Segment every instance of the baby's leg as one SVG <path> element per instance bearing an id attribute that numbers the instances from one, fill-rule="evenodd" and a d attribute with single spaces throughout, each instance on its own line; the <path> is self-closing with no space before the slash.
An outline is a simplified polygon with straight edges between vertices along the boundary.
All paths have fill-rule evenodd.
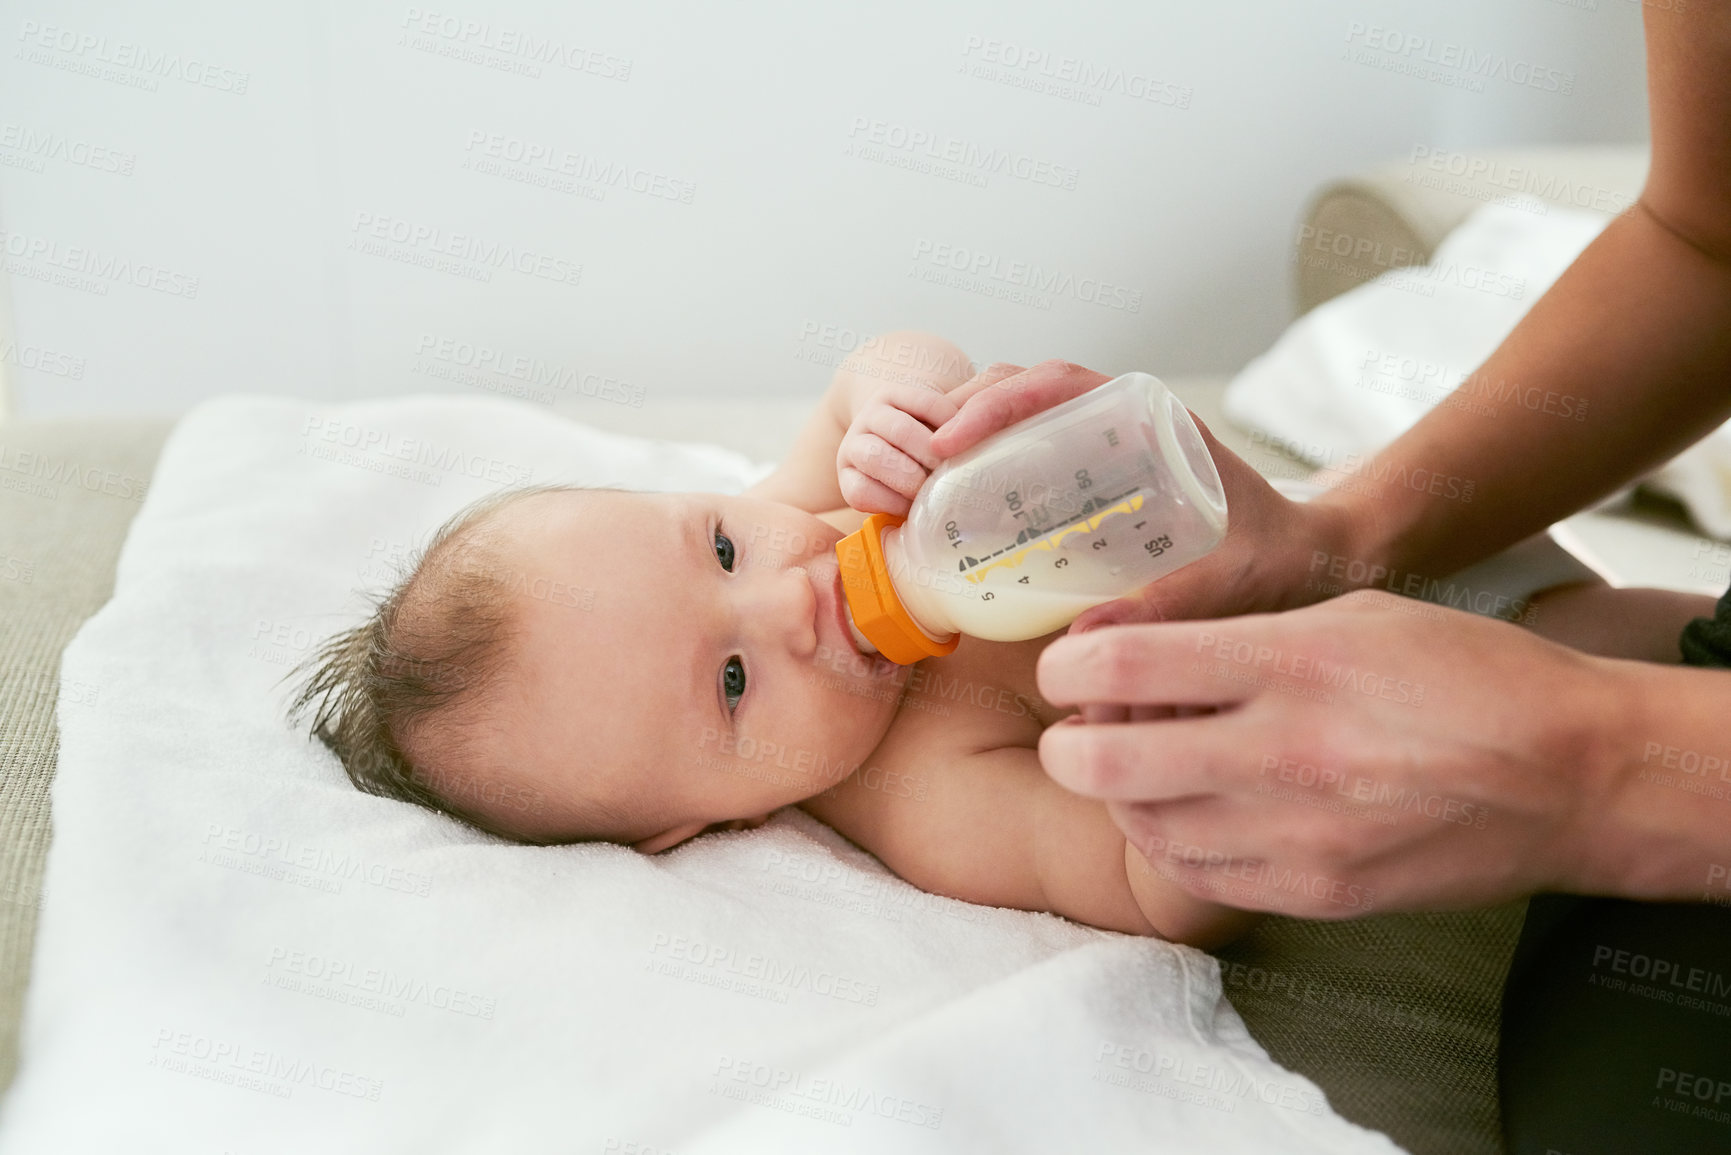
<path id="1" fill-rule="evenodd" d="M 1600 580 L 1551 587 L 1532 596 L 1524 622 L 1537 634 L 1579 650 L 1599 656 L 1673 663 L 1681 661 L 1679 640 L 1685 626 L 1696 617 L 1713 617 L 1715 600 L 1712 596 L 1651 588 L 1614 589 Z"/>

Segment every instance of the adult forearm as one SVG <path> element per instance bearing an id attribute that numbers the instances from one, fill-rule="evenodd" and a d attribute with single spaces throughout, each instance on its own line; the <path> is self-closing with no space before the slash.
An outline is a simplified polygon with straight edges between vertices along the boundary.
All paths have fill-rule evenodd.
<path id="1" fill-rule="evenodd" d="M 1593 748 L 1587 753 L 1611 784 L 1591 813 L 1583 813 L 1576 866 L 1565 880 L 1567 890 L 1648 900 L 1731 901 L 1727 872 L 1731 870 L 1731 736 L 1723 725 L 1731 702 L 1731 671 L 1613 661 L 1610 672 L 1625 708 L 1593 723 Z"/>
<path id="2" fill-rule="evenodd" d="M 1319 501 L 1340 510 L 1351 529 L 1354 556 L 1406 572 L 1448 574 L 1529 536 L 1657 466 L 1713 429 L 1731 409 L 1731 258 L 1705 250 L 1675 234 L 1641 203 L 1612 223 L 1537 303 L 1499 349 L 1456 392 L 1471 405 L 1437 407 L 1386 450 L 1341 479 Z"/>

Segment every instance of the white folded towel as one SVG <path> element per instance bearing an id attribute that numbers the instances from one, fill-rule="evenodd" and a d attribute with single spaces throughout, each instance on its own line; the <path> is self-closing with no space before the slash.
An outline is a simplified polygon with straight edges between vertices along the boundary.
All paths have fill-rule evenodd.
<path id="1" fill-rule="evenodd" d="M 64 655 L 60 763 L 53 790 L 55 828 L 25 1019 L 21 1072 L 0 1113 L 0 1149 L 11 1155 L 89 1152 L 1041 1152 L 1397 1152 L 1390 1140 L 1335 1116 L 1314 1084 L 1273 1064 L 1222 996 L 1215 961 L 1189 948 L 1087 928 L 1055 917 L 965 904 L 916 891 L 824 825 L 790 807 L 757 831 L 708 836 L 654 859 L 614 845 L 511 846 L 413 806 L 357 793 L 332 755 L 284 724 L 282 675 L 315 641 L 360 613 L 353 587 L 379 584 L 390 562 L 475 496 L 523 480 L 738 492 L 765 472 L 735 453 L 603 434 L 508 400 L 427 398 L 323 408 L 288 399 L 228 398 L 197 407 L 174 431 L 121 556 L 114 599 L 83 627 Z"/>
<path id="2" fill-rule="evenodd" d="M 1325 302 L 1291 324 L 1268 352 L 1250 362 L 1229 384 L 1223 402 L 1225 414 L 1241 428 L 1261 432 L 1314 465 L 1339 464 L 1349 456 L 1370 454 L 1397 438 L 1490 356 L 1533 304 L 1611 221 L 1608 215 L 1550 206 L 1542 216 L 1509 204 L 1482 205 L 1441 242 L 1428 265 L 1396 269 Z M 1704 532 L 1731 539 L 1731 426 L 1729 422 L 1643 480 L 1646 486 L 1681 501 Z M 1494 400 L 1462 394 L 1450 403 L 1483 404 L 1498 410 L 1516 406 L 1544 407 L 1562 420 L 1593 421 L 1593 411 L 1563 390 L 1550 397 L 1527 382 L 1494 382 Z"/>

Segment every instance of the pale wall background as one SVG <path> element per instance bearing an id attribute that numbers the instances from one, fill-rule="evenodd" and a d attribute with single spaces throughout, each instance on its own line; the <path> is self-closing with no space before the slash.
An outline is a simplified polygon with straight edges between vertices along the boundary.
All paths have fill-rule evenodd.
<path id="1" fill-rule="evenodd" d="M 669 397 L 815 396 L 848 335 L 912 326 L 947 334 L 980 361 L 1065 356 L 1114 373 L 1137 367 L 1165 375 L 1231 371 L 1268 346 L 1291 315 L 1287 254 L 1305 198 L 1323 179 L 1424 148 L 1466 151 L 1518 144 L 1641 141 L 1647 132 L 1639 5 L 1629 0 L 1313 0 L 868 3 L 555 2 L 0 3 L 0 231 L 0 363 L 15 414 L 175 410 L 231 390 L 340 398 L 422 391 L 522 391 L 564 410 Z M 928 156 L 893 146 L 918 133 L 962 159 L 953 172 L 914 171 L 886 161 Z M 1072 281 L 1024 301 L 995 297 L 1025 264 Z M 1029 88 L 1045 69 L 1105 75 L 1058 94 Z M 983 272 L 961 284 L 927 281 L 944 253 Z M 508 158 L 534 145 L 554 171 Z M 534 272 L 486 261 L 507 252 Z M 1429 56 L 1429 76 L 1396 70 Z M 535 58 L 552 41 L 563 59 Z"/>

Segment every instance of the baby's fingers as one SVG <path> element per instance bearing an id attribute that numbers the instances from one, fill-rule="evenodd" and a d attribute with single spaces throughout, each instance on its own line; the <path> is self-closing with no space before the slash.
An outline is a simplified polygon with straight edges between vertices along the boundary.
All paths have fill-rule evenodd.
<path id="1" fill-rule="evenodd" d="M 945 396 L 958 410 L 965 405 L 969 398 L 1002 381 L 1014 377 L 1027 371 L 1024 367 L 1005 362 L 994 362 L 977 373 L 967 381 L 948 392 Z"/>
<path id="2" fill-rule="evenodd" d="M 838 482 L 840 491 L 848 506 L 857 511 L 868 514 L 881 512 L 897 517 L 905 517 L 911 507 L 910 501 L 881 483 L 867 476 L 852 466 L 844 466 L 838 469 Z"/>
<path id="3" fill-rule="evenodd" d="M 888 407 L 909 414 L 931 430 L 944 424 L 957 414 L 962 400 L 944 392 L 920 386 L 897 386 L 883 389 L 866 408 Z M 963 391 L 965 384 L 956 388 Z"/>
<path id="4" fill-rule="evenodd" d="M 938 465 L 941 459 L 934 454 L 931 448 L 932 429 L 919 418 L 901 409 L 888 404 L 873 405 L 860 415 L 854 426 L 855 434 L 873 434 L 917 463 L 928 473 Z"/>
<path id="5" fill-rule="evenodd" d="M 912 499 L 928 475 L 926 468 L 876 433 L 858 432 L 849 436 L 842 446 L 838 467 L 852 466 L 862 474 L 907 499 Z"/>

